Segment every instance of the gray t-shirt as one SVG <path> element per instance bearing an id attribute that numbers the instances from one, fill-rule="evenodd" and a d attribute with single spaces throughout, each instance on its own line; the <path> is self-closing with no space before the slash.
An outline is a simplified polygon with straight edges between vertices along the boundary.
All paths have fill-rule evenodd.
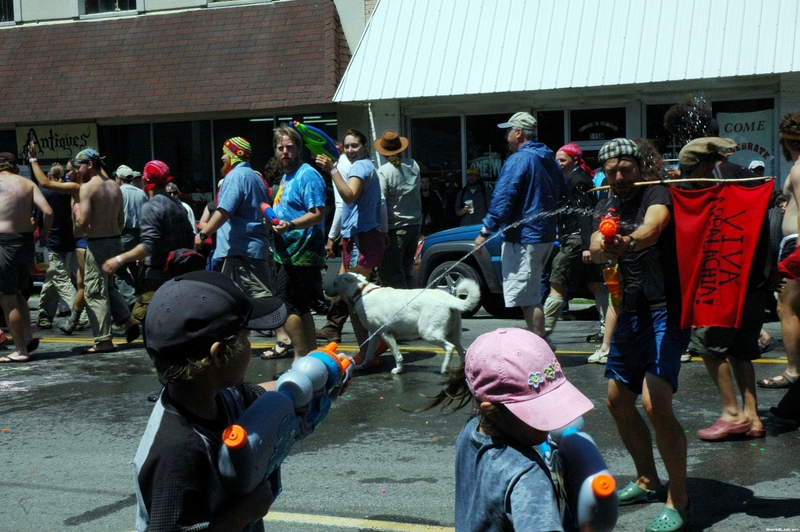
<path id="1" fill-rule="evenodd" d="M 390 163 L 386 163 L 379 168 L 378 173 L 380 180 L 381 190 L 386 201 L 388 216 L 388 230 L 411 226 L 421 226 L 422 210 L 420 191 L 420 168 L 412 159 L 411 164 L 401 163 L 400 167 L 396 167 Z"/>
<path id="2" fill-rule="evenodd" d="M 543 462 L 534 448 L 522 449 L 510 446 L 506 441 L 482 434 L 477 431 L 479 416 L 469 421 L 457 439 L 456 458 L 456 489 L 455 526 L 456 532 L 504 532 L 513 531 L 538 532 L 564 532 L 553 487 L 548 475 L 540 466 Z"/>

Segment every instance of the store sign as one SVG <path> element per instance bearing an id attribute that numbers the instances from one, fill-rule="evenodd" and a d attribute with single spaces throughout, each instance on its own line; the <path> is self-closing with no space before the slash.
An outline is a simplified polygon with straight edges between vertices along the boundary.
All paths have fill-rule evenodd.
<path id="1" fill-rule="evenodd" d="M 485 180 L 496 180 L 499 175 L 504 162 L 499 153 L 494 152 L 490 152 L 482 156 L 469 161 L 468 167 L 478 169 L 482 178 Z"/>
<path id="2" fill-rule="evenodd" d="M 773 175 L 774 156 L 773 151 L 774 128 L 773 121 L 773 110 L 758 111 L 743 113 L 717 113 L 717 119 L 720 130 L 720 136 L 733 139 L 738 145 L 730 156 L 728 160 L 746 168 L 755 160 L 765 163 L 765 175 Z"/>
<path id="3" fill-rule="evenodd" d="M 37 146 L 37 158 L 48 160 L 69 159 L 87 147 L 98 147 L 97 127 L 95 123 L 79 124 L 43 125 L 18 127 L 16 131 L 17 143 L 21 160 L 28 160 L 26 147 L 31 140 L 35 141 Z"/>
<path id="4" fill-rule="evenodd" d="M 604 141 L 625 136 L 626 108 L 606 108 L 604 109 L 595 109 L 570 111 L 570 140 L 574 142 L 585 141 Z"/>

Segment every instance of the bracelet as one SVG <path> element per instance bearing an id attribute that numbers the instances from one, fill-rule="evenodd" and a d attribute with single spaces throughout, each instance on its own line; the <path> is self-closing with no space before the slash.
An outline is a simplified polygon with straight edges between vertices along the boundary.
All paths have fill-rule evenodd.
<path id="1" fill-rule="evenodd" d="M 30 157 L 32 158 L 29 158 L 29 163 L 39 162 L 38 161 L 38 159 L 34 157 Z"/>
<path id="2" fill-rule="evenodd" d="M 296 229 L 296 225 L 293 221 L 289 221 L 288 224 L 289 231 L 290 230 L 294 230 Z"/>
<path id="3" fill-rule="evenodd" d="M 330 172 L 331 174 L 338 173 L 339 173 L 338 168 L 334 166 L 331 170 Z"/>
<path id="4" fill-rule="evenodd" d="M 124 261 L 121 259 L 121 255 L 117 255 L 116 258 L 117 261 L 120 266 L 123 265 L 124 265 Z"/>

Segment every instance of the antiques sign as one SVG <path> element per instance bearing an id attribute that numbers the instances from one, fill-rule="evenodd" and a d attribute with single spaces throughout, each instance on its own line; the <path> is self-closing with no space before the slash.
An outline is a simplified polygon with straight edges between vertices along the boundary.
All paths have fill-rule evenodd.
<path id="1" fill-rule="evenodd" d="M 68 159 L 74 156 L 87 147 L 97 148 L 98 144 L 97 127 L 96 123 L 43 125 L 17 127 L 16 132 L 17 144 L 21 162 L 28 159 L 26 147 L 31 140 L 35 141 L 37 145 L 37 157 L 46 160 L 53 160 Z"/>

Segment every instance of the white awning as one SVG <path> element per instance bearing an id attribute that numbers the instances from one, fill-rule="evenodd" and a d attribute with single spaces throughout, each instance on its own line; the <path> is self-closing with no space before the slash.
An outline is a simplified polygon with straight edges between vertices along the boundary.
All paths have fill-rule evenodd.
<path id="1" fill-rule="evenodd" d="M 379 0 L 334 98 L 334 102 L 357 102 L 442 96 L 470 95 L 638 84 L 785 73 L 800 71 L 800 1 L 792 0 L 559 0 Z"/>

